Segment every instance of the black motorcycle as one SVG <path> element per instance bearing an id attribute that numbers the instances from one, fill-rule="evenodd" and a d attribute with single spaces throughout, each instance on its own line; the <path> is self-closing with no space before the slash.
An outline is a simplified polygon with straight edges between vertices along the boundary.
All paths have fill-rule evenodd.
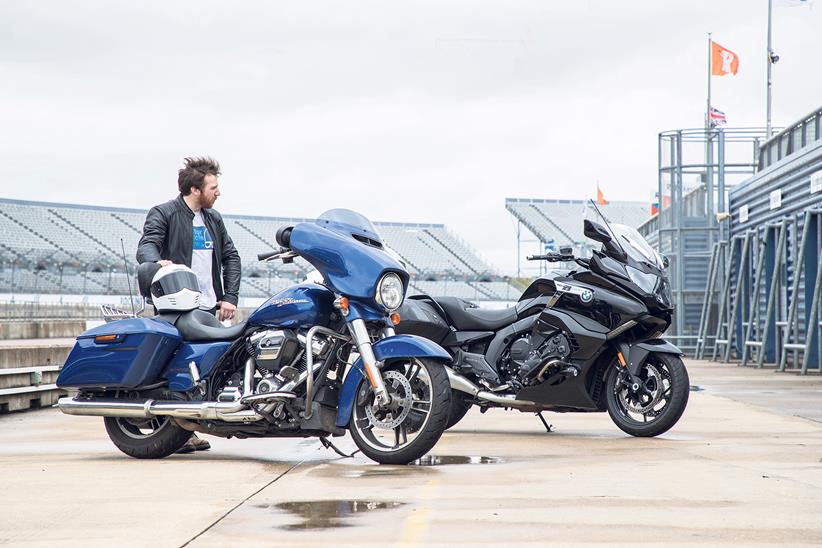
<path id="1" fill-rule="evenodd" d="M 670 325 L 673 309 L 670 284 L 666 274 L 667 263 L 635 229 L 606 222 L 602 225 L 585 219 L 584 236 L 603 244 L 590 258 L 573 257 L 571 248 L 527 258 L 552 262 L 573 262 L 579 267 L 564 276 L 536 278 L 515 306 L 500 310 L 482 309 L 461 298 L 418 296 L 406 300 L 396 332 L 424 336 L 446 348 L 453 358 L 448 371 L 453 392 L 447 427 L 457 424 L 474 404 L 484 411 L 494 406 L 536 412 L 550 431 L 540 412 L 588 412 L 607 411 L 620 429 L 633 436 L 656 436 L 669 430 L 681 417 L 689 397 L 689 378 L 678 348 L 660 337 Z"/>

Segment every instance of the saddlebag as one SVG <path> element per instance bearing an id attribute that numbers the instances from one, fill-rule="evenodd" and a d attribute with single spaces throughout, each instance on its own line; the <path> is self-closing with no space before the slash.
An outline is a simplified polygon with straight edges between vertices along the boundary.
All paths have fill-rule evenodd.
<path id="1" fill-rule="evenodd" d="M 430 340 L 438 344 L 442 343 L 451 330 L 441 314 L 435 308 L 436 304 L 429 297 L 421 296 L 413 298 L 406 299 L 399 310 L 401 321 L 394 329 L 397 334 L 417 335 Z"/>
<path id="2" fill-rule="evenodd" d="M 56 383 L 61 388 L 129 389 L 156 382 L 171 357 L 181 343 L 181 336 L 174 326 L 163 320 L 139 317 L 119 320 L 90 329 L 79 336 L 62 369 Z"/>

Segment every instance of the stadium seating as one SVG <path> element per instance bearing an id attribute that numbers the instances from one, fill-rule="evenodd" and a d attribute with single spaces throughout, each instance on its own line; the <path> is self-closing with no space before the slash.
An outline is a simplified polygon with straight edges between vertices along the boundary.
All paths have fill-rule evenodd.
<path id="1" fill-rule="evenodd" d="M 0 245 L 0 292 L 127 295 L 129 290 L 122 250 L 124 246 L 131 276 L 131 290 L 135 291 L 135 254 L 147 211 L 129 209 L 0 199 L 0 230 L 4 235 Z M 467 244 L 441 224 L 375 223 L 387 247 L 397 252 L 406 264 L 413 281 L 408 293 L 428 293 L 438 295 L 451 295 L 474 300 L 514 300 L 520 292 L 500 278 Z M 304 278 L 313 267 L 301 258 L 286 266 L 280 262 L 260 263 L 256 254 L 276 249 L 275 234 L 280 226 L 308 220 L 299 218 L 223 215 L 227 229 L 241 257 L 243 272 L 240 291 L 241 297 L 261 298 L 267 297 Z"/>

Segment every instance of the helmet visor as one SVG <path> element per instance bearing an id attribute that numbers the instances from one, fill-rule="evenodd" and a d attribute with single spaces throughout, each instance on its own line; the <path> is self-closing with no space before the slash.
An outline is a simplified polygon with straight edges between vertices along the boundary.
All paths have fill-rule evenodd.
<path id="1" fill-rule="evenodd" d="M 199 285 L 196 275 L 191 272 L 178 271 L 165 276 L 152 283 L 151 288 L 152 296 L 157 297 L 174 294 L 184 289 L 189 289 L 193 291 L 200 291 Z"/>

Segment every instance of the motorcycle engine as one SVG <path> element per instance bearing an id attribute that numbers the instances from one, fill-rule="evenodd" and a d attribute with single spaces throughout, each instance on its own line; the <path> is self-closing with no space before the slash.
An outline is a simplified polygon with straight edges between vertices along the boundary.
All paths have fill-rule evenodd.
<path id="1" fill-rule="evenodd" d="M 558 331 L 547 336 L 524 334 L 513 342 L 508 353 L 508 359 L 503 361 L 501 369 L 509 383 L 525 385 L 537 384 L 548 375 L 552 373 L 550 366 L 551 362 L 557 361 L 557 370 L 563 365 L 563 361 L 571 354 L 572 348 L 571 343 L 566 335 L 560 331 Z M 547 365 L 547 370 L 543 371 Z"/>
<path id="2" fill-rule="evenodd" d="M 294 331 L 288 330 L 267 330 L 255 333 L 248 338 L 249 351 L 254 357 L 258 368 L 272 372 L 277 372 L 284 366 L 291 365 L 301 353 L 303 346 Z"/>

